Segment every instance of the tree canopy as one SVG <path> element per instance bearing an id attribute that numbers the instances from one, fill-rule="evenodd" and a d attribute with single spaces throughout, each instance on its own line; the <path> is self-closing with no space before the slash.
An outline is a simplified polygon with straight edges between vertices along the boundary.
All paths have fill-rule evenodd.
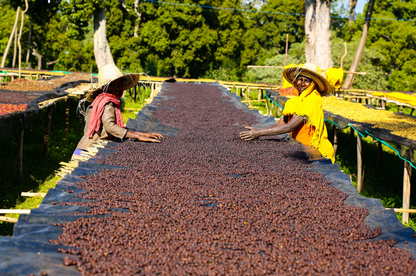
<path id="1" fill-rule="evenodd" d="M 289 62 L 304 61 L 305 46 L 304 14 L 305 10 L 304 2 L 296 0 L 273 0 L 263 1 L 261 6 L 243 0 L 176 0 L 153 2 L 134 0 L 52 0 L 49 5 L 45 1 L 29 0 L 29 8 L 24 25 L 22 46 L 28 41 L 31 20 L 33 46 L 43 57 L 43 67 L 47 69 L 96 72 L 97 67 L 94 61 L 93 24 L 94 12 L 99 8 L 105 8 L 107 24 L 106 35 L 115 62 L 122 70 L 147 72 L 151 75 L 185 77 L 218 77 L 235 80 L 273 81 L 275 72 L 247 70 L 247 65 L 283 65 L 286 37 L 289 33 Z M 365 50 L 358 70 L 368 72 L 368 76 L 356 76 L 354 87 L 371 89 L 416 90 L 416 4 L 411 0 L 378 0 L 375 5 Z M 342 6 L 338 8 L 331 7 L 332 52 L 334 67 L 340 67 L 340 59 L 344 52 L 344 41 L 348 46 L 349 55 L 344 59 L 344 68 L 349 68 L 360 38 L 364 19 L 359 14 L 355 21 L 336 17 L 348 14 L 348 10 Z M 4 52 L 18 5 L 24 8 L 24 0 L 0 0 L 0 50 Z M 6 66 L 11 66 L 13 54 L 9 53 Z M 36 67 L 37 61 L 33 55 L 29 62 Z M 57 60 L 54 65 L 45 64 Z M 22 49 L 24 56 L 27 49 Z M 275 81 L 281 82 L 278 76 Z"/>

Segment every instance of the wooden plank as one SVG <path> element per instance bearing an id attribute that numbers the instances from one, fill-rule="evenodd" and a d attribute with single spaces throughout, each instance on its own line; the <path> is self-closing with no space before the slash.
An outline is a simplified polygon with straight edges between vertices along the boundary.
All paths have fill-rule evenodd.
<path id="1" fill-rule="evenodd" d="M 405 160 L 404 164 L 404 168 L 403 189 L 403 204 L 402 208 L 405 209 L 409 209 L 410 207 L 411 184 L 411 179 L 412 169 L 411 165 L 407 162 Z M 405 153 L 405 159 L 410 160 L 412 160 L 413 154 L 413 150 L 408 149 Z M 407 213 L 409 212 L 403 213 L 402 219 L 402 223 L 408 223 L 409 217 L 409 213 Z"/>
<path id="2" fill-rule="evenodd" d="M 31 210 L 29 209 L 0 209 L 0 214 L 30 214 Z"/>
<path id="3" fill-rule="evenodd" d="M 12 218 L 1 216 L 0 217 L 0 221 L 3 221 L 13 223 L 17 223 L 18 219 Z"/>
<path id="4" fill-rule="evenodd" d="M 362 139 L 360 135 L 358 133 L 357 136 L 357 192 L 360 193 L 361 193 L 363 187 L 362 171 Z"/>
<path id="5" fill-rule="evenodd" d="M 27 192 L 23 192 L 22 191 L 21 196 L 28 197 L 37 197 L 44 198 L 46 195 L 46 193 L 35 193 Z"/>
<path id="6" fill-rule="evenodd" d="M 397 213 L 416 213 L 416 209 L 402 209 L 394 208 L 393 210 Z M 389 210 L 393 208 L 391 208 L 386 208 L 386 210 Z"/>

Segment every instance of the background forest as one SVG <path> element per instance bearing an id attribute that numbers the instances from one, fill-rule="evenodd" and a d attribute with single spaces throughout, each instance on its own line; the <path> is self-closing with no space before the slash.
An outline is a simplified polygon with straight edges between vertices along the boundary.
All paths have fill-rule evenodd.
<path id="1" fill-rule="evenodd" d="M 125 71 L 147 72 L 155 76 L 171 76 L 193 78 L 212 78 L 224 80 L 238 80 L 256 82 L 280 83 L 281 71 L 274 69 L 247 69 L 247 65 L 283 65 L 286 37 L 289 33 L 289 62 L 305 61 L 304 53 L 305 45 L 304 18 L 305 9 L 303 0 L 268 0 L 259 5 L 239 0 L 203 0 L 168 0 L 181 5 L 174 5 L 156 1 L 122 0 L 106 0 L 107 37 L 115 63 Z M 22 37 L 22 53 L 23 67 L 38 68 L 38 55 L 42 56 L 42 69 L 71 71 L 98 72 L 94 58 L 92 8 L 96 5 L 102 5 L 102 0 L 81 0 L 63 1 L 29 0 L 29 9 L 26 15 Z M 380 90 L 416 91 L 416 2 L 412 0 L 376 0 L 365 50 L 357 71 L 366 71 L 369 75 L 356 77 L 353 87 Z M 339 67 L 341 58 L 344 53 L 344 42 L 347 43 L 349 53 L 344 62 L 344 68 L 349 69 L 361 35 L 364 18 L 358 14 L 355 21 L 348 22 L 348 8 L 332 0 L 331 23 L 333 60 L 335 67 Z M 23 0 L 0 0 L 0 53 L 4 52 L 14 23 L 17 6 L 25 7 Z M 5 67 L 13 67 L 13 48 L 7 57 Z M 212 9 L 207 6 L 229 8 L 229 9 Z M 194 7 L 199 4 L 206 7 Z M 29 47 L 31 54 L 27 55 Z"/>

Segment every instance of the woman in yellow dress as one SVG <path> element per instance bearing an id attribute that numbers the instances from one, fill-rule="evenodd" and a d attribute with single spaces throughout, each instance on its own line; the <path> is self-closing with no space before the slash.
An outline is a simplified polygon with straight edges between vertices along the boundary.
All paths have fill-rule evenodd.
<path id="1" fill-rule="evenodd" d="M 329 83 L 319 72 L 319 67 L 314 64 L 306 63 L 305 64 L 288 68 L 283 71 L 283 76 L 288 82 L 293 83 L 300 95 L 288 100 L 283 111 L 283 117 L 279 120 L 277 124 L 268 128 L 260 129 L 247 126 L 248 131 L 244 131 L 240 133 L 240 138 L 244 140 L 252 140 L 262 136 L 278 135 L 285 133 L 290 133 L 292 138 L 305 145 L 318 149 L 323 156 L 334 162 L 335 158 L 332 145 L 328 139 L 327 130 L 325 125 L 321 97 L 329 94 L 333 92 L 333 88 Z"/>

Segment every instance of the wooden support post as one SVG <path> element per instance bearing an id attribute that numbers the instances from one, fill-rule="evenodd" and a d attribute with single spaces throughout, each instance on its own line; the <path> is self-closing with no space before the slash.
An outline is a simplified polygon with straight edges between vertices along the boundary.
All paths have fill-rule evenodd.
<path id="1" fill-rule="evenodd" d="M 262 89 L 258 89 L 258 101 L 260 102 L 262 98 Z"/>
<path id="2" fill-rule="evenodd" d="M 383 110 L 386 109 L 386 101 L 385 100 L 381 100 L 382 108 Z"/>
<path id="3" fill-rule="evenodd" d="M 23 118 L 22 120 L 21 129 L 19 134 L 18 143 L 18 176 L 20 180 L 22 180 L 23 162 L 23 147 L 24 135 L 23 122 Z"/>
<path id="4" fill-rule="evenodd" d="M 382 145 L 380 141 L 377 142 L 378 146 L 379 160 L 379 166 L 381 170 L 383 167 L 383 154 Z"/>
<path id="5" fill-rule="evenodd" d="M 411 185 L 411 181 L 412 167 L 409 163 L 405 161 L 404 164 L 404 168 L 403 189 L 403 204 L 402 208 L 405 209 L 410 209 L 410 205 Z M 410 160 L 414 159 L 413 158 L 413 150 L 410 149 L 406 150 L 406 151 L 404 155 L 405 159 Z M 408 223 L 409 217 L 409 213 L 403 213 L 402 218 L 402 223 Z"/>
<path id="6" fill-rule="evenodd" d="M 357 189 L 358 193 L 361 193 L 363 187 L 362 170 L 362 140 L 361 136 L 357 133 Z"/>
<path id="7" fill-rule="evenodd" d="M 51 123 L 52 113 L 52 106 L 49 106 L 47 112 L 46 123 L 44 135 L 43 148 L 43 154 L 45 158 L 45 160 L 48 156 L 48 147 L 50 132 Z"/>
<path id="8" fill-rule="evenodd" d="M 269 101 L 266 97 L 266 104 L 267 116 L 270 116 L 270 112 Z"/>
<path id="9" fill-rule="evenodd" d="M 273 104 L 274 111 L 273 112 L 273 117 L 276 118 L 277 117 L 277 113 L 278 107 L 276 104 Z"/>
<path id="10" fill-rule="evenodd" d="M 67 99 L 66 111 L 65 114 L 66 115 L 65 120 L 65 131 L 67 137 L 69 133 L 69 127 L 70 111 L 71 99 L 69 96 Z"/>
<path id="11" fill-rule="evenodd" d="M 84 125 L 84 116 L 82 115 L 80 115 L 78 121 L 79 125 L 79 129 L 83 129 Z"/>
<path id="12" fill-rule="evenodd" d="M 337 126 L 333 125 L 334 135 L 334 142 L 333 146 L 334 150 L 334 154 L 335 156 L 337 151 L 338 145 L 338 140 L 339 130 Z"/>
<path id="13" fill-rule="evenodd" d="M 350 147 L 352 147 L 354 143 L 354 131 L 352 127 L 350 127 L 350 137 L 349 135 L 350 141 Z"/>

